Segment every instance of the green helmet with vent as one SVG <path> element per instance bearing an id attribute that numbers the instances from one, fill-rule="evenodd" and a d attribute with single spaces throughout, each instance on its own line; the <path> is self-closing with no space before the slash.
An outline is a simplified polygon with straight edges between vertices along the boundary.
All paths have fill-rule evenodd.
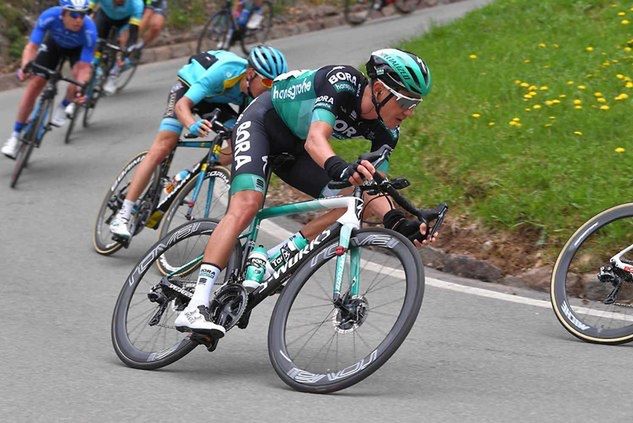
<path id="1" fill-rule="evenodd" d="M 388 48 L 374 51 L 371 55 L 369 60 L 366 65 L 368 76 L 372 79 L 377 79 L 383 82 L 390 88 L 399 92 L 405 91 L 419 97 L 425 97 L 430 91 L 432 83 L 430 70 L 424 61 L 413 53 L 393 48 Z"/>

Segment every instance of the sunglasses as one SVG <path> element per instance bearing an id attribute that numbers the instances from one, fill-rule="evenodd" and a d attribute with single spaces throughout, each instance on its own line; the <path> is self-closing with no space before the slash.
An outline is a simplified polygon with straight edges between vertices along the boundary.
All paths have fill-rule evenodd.
<path id="1" fill-rule="evenodd" d="M 409 110 L 415 108 L 424 99 L 420 98 L 414 98 L 406 96 L 394 90 L 388 86 L 383 82 L 379 80 L 384 87 L 394 96 L 398 105 L 404 110 Z"/>
<path id="2" fill-rule="evenodd" d="M 273 80 L 262 75 L 256 72 L 257 76 L 259 76 L 261 80 L 262 85 L 266 88 L 272 88 L 273 82 Z"/>
<path id="3" fill-rule="evenodd" d="M 86 12 L 78 11 L 69 11 L 68 13 L 71 18 L 75 19 L 79 19 L 79 18 L 83 19 L 86 15 Z"/>

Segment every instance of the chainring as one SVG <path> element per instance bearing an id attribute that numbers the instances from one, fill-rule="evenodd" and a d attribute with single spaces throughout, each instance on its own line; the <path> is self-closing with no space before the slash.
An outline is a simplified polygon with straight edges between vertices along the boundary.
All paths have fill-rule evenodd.
<path id="1" fill-rule="evenodd" d="M 227 284 L 220 288 L 216 293 L 209 307 L 211 316 L 213 316 L 213 321 L 218 324 L 222 325 L 227 331 L 237 324 L 246 311 L 248 302 L 248 292 L 242 285 L 234 284 Z"/>

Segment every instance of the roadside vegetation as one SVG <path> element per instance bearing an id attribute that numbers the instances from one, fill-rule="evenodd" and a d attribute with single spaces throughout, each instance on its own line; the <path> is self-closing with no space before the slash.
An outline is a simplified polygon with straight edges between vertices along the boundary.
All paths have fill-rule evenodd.
<path id="1" fill-rule="evenodd" d="M 542 249 L 549 261 L 553 260 L 563 243 L 579 225 L 598 211 L 633 199 L 633 180 L 630 169 L 633 158 L 633 139 L 631 135 L 633 84 L 633 3 L 629 1 L 573 0 L 500 0 L 450 25 L 436 28 L 426 35 L 405 43 L 402 47 L 417 53 L 426 60 L 432 71 L 433 91 L 404 125 L 400 142 L 392 160 L 391 174 L 408 176 L 413 182 L 412 192 L 419 203 L 430 205 L 447 199 L 453 215 L 478 223 L 484 231 L 512 233 L 519 240 L 524 233 L 528 247 Z M 350 159 L 359 148 L 352 143 L 340 146 L 339 151 Z"/>

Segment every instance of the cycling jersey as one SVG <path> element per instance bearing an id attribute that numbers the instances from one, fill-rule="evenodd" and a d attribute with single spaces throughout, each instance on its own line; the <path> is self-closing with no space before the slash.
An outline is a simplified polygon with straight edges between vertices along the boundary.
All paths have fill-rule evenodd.
<path id="1" fill-rule="evenodd" d="M 101 10 L 104 12 L 107 17 L 114 21 L 129 19 L 129 23 L 132 25 L 140 25 L 144 9 L 144 0 L 126 0 L 122 6 L 117 6 L 114 2 L 114 0 L 90 0 L 90 7 L 93 11 L 96 5 L 99 5 Z"/>
<path id="2" fill-rule="evenodd" d="M 166 16 L 168 7 L 168 3 L 167 0 L 146 0 L 145 3 L 145 7 L 151 9 L 156 13 Z"/>
<path id="3" fill-rule="evenodd" d="M 237 105 L 241 109 L 245 106 L 249 98 L 246 94 L 242 93 L 240 87 L 240 81 L 244 76 L 249 62 L 231 52 L 211 50 L 191 57 L 188 64 L 182 67 L 178 72 L 179 82 L 172 87 L 169 95 L 166 109 L 159 130 L 180 133 L 183 128 L 175 113 L 175 105 L 179 99 L 185 96 L 191 100 L 194 105 L 194 110 L 200 114 L 207 113 L 219 108 L 221 112 L 220 119 L 228 128 L 233 126 L 238 113 L 231 108 L 229 104 Z"/>
<path id="4" fill-rule="evenodd" d="M 66 50 L 73 50 L 81 48 L 79 60 L 83 62 L 91 62 L 93 58 L 96 41 L 96 28 L 94 23 L 90 17 L 84 17 L 84 22 L 82 28 L 76 32 L 68 30 L 64 25 L 62 19 L 63 7 L 55 6 L 46 10 L 40 15 L 30 36 L 30 41 L 38 46 L 42 44 L 47 33 L 57 46 Z"/>
<path id="5" fill-rule="evenodd" d="M 231 103 L 241 105 L 246 102 L 248 96 L 240 91 L 240 81 L 244 76 L 248 65 L 248 61 L 231 52 L 221 50 L 217 51 L 212 50 L 191 57 L 188 64 L 181 68 L 178 72 L 178 78 L 186 84 L 189 88 L 185 95 L 195 104 L 203 101 L 211 103 Z"/>
<path id="6" fill-rule="evenodd" d="M 372 151 L 385 144 L 394 147 L 399 135 L 398 129 L 388 129 L 379 119 L 371 120 L 360 119 L 360 107 L 363 91 L 368 82 L 365 76 L 352 66 L 326 66 L 315 70 L 293 71 L 281 75 L 275 79 L 271 92 L 273 106 L 283 121 L 298 138 L 305 140 L 311 123 L 315 121 L 324 121 L 333 127 L 333 136 L 338 139 L 362 137 L 372 141 Z"/>
<path id="7" fill-rule="evenodd" d="M 231 194 L 248 189 L 265 193 L 265 179 L 270 156 L 276 156 L 282 153 L 291 153 L 296 158 L 274 169 L 275 174 L 290 185 L 313 197 L 333 196 L 337 192 L 326 188 L 330 179 L 326 171 L 317 164 L 304 149 L 304 142 L 313 121 L 324 121 L 333 127 L 333 137 L 340 139 L 363 137 L 371 141 L 371 152 L 386 144 L 395 148 L 400 130 L 387 128 L 380 119 L 367 120 L 360 117 L 360 109 L 363 92 L 369 81 L 357 70 L 349 66 L 326 66 L 316 70 L 295 71 L 284 74 L 275 79 L 272 90 L 261 95 L 251 103 L 239 117 L 232 135 L 234 158 L 232 171 Z M 383 163 L 378 170 L 386 171 L 389 164 Z"/>

